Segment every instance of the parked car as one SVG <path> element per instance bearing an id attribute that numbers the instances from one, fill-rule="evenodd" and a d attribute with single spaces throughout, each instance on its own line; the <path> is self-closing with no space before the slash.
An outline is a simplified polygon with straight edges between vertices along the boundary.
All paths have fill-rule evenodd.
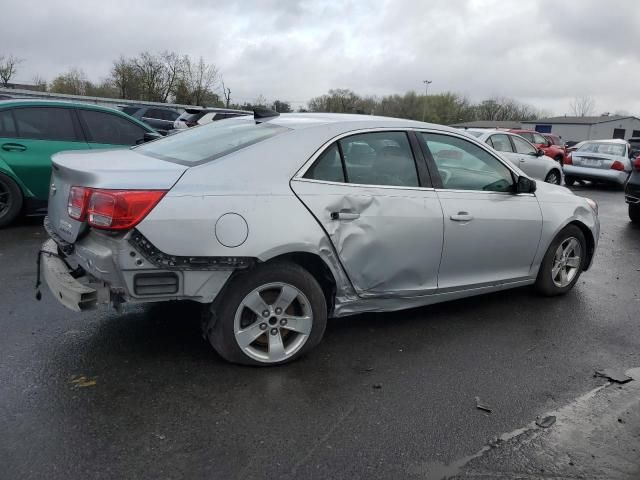
<path id="1" fill-rule="evenodd" d="M 562 146 L 554 144 L 550 144 L 543 135 L 533 130 L 515 129 L 509 129 L 508 131 L 519 135 L 533 144 L 537 148 L 542 149 L 545 155 L 557 161 L 562 165 L 565 157 L 565 150 Z"/>
<path id="2" fill-rule="evenodd" d="M 217 352 L 228 361 L 258 366 L 286 363 L 306 353 L 321 341 L 328 317 L 341 317 L 362 312 L 400 310 L 529 284 L 545 295 L 561 295 L 570 290 L 592 261 L 600 233 L 596 204 L 562 187 L 533 181 L 487 145 L 453 128 L 406 120 L 362 115 L 273 113 L 216 122 L 127 150 L 55 155 L 49 215 L 44 223 L 50 235 L 41 258 L 44 277 L 56 299 L 73 310 L 91 309 L 101 301 L 140 303 L 179 300 L 197 301 L 205 305 L 204 333 Z"/>
<path id="3" fill-rule="evenodd" d="M 51 155 L 64 150 L 86 150 L 130 146 L 158 136 L 154 130 L 143 123 L 117 110 L 83 103 L 42 100 L 8 100 L 0 102 L 0 228 L 9 225 L 21 212 L 34 213 L 46 211 L 51 171 Z"/>
<path id="4" fill-rule="evenodd" d="M 631 152 L 630 157 L 632 158 L 636 158 L 640 153 L 640 138 L 631 138 L 628 140 L 629 146 L 630 144 Z"/>
<path id="5" fill-rule="evenodd" d="M 491 146 L 514 165 L 533 178 L 539 179 L 549 183 L 560 185 L 562 182 L 562 168 L 556 161 L 544 155 L 542 150 L 537 148 L 520 136 L 503 130 L 477 129 L 467 129 L 466 132 L 472 135 L 481 141 Z"/>
<path id="6" fill-rule="evenodd" d="M 177 110 L 167 107 L 132 105 L 121 105 L 118 108 L 125 113 L 145 123 L 161 134 L 166 135 L 169 131 L 174 129 L 174 122 L 179 118 L 180 114 Z"/>
<path id="7" fill-rule="evenodd" d="M 207 124 L 216 121 L 229 118 L 234 118 L 240 116 L 252 115 L 254 112 L 240 110 L 217 108 L 187 108 L 174 123 L 174 129 L 183 129 L 199 125 Z"/>
<path id="8" fill-rule="evenodd" d="M 609 140 L 593 140 L 585 141 L 574 151 L 569 154 L 565 160 L 564 167 L 565 181 L 567 185 L 572 185 L 577 180 L 588 180 L 594 182 L 599 182 L 624 185 L 632 169 L 630 156 L 632 152 L 627 141 L 620 139 L 613 139 Z"/>
<path id="9" fill-rule="evenodd" d="M 640 155 L 637 155 L 633 162 L 633 168 L 631 173 L 625 186 L 625 200 L 628 205 L 628 214 L 632 222 L 636 223 L 640 223 Z"/>

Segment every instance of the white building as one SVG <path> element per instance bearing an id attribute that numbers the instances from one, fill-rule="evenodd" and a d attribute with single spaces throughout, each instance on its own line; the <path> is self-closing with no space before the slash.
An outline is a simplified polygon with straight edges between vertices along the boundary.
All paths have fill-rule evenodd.
<path id="1" fill-rule="evenodd" d="M 560 137 L 564 141 L 579 141 L 595 139 L 610 139 L 615 138 L 626 139 L 640 137 L 640 119 L 633 116 L 598 116 L 572 117 L 568 116 L 545 118 L 532 121 L 522 121 L 522 128 L 535 130 L 541 133 L 552 133 Z"/>

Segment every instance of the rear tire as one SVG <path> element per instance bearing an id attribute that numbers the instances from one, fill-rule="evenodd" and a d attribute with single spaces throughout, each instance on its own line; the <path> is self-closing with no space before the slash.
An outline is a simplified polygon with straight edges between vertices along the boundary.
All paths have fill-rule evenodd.
<path id="1" fill-rule="evenodd" d="M 549 247 L 542 261 L 535 284 L 536 291 L 545 296 L 553 296 L 565 294 L 575 285 L 585 265 L 587 252 L 585 238 L 583 232 L 576 225 L 568 225 L 558 234 Z"/>
<path id="2" fill-rule="evenodd" d="M 633 205 L 629 204 L 628 211 L 629 217 L 632 223 L 640 224 L 640 205 Z"/>
<path id="3" fill-rule="evenodd" d="M 296 264 L 285 262 L 275 262 L 259 265 L 253 269 L 239 274 L 233 278 L 211 307 L 211 314 L 205 332 L 208 340 L 221 357 L 232 363 L 259 366 L 272 366 L 290 362 L 307 353 L 321 341 L 325 331 L 327 319 L 327 308 L 325 296 L 318 282 L 308 271 Z"/>
<path id="4" fill-rule="evenodd" d="M 562 177 L 560 171 L 556 169 L 552 169 L 546 176 L 544 181 L 551 184 L 560 185 L 562 180 Z"/>
<path id="5" fill-rule="evenodd" d="M 576 180 L 573 177 L 565 176 L 565 184 L 568 186 L 573 186 Z"/>
<path id="6" fill-rule="evenodd" d="M 13 222 L 17 218 L 21 211 L 23 203 L 23 196 L 20 187 L 11 178 L 4 174 L 0 173 L 0 228 L 4 228 Z"/>

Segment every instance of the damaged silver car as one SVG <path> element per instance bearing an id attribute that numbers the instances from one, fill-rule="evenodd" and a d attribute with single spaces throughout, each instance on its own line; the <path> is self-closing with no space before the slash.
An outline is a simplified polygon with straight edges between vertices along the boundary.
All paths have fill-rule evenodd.
<path id="1" fill-rule="evenodd" d="M 66 307 L 80 311 L 111 304 L 191 300 L 205 305 L 204 333 L 217 352 L 228 361 L 257 365 L 281 364 L 298 358 L 320 343 L 328 317 L 411 308 L 531 284 L 546 296 L 566 293 L 591 264 L 598 241 L 597 204 L 556 185 L 537 183 L 486 145 L 452 128 L 412 121 L 370 116 L 325 114 L 278 114 L 264 111 L 250 116 L 216 122 L 124 151 L 55 154 L 46 227 L 51 238 L 43 245 L 40 262 L 45 279 L 55 297 Z"/>

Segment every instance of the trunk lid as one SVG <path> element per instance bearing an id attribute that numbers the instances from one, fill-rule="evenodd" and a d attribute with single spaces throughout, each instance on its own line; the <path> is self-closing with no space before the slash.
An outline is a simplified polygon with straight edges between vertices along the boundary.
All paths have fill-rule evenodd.
<path id="1" fill-rule="evenodd" d="M 134 150 L 115 149 L 92 152 L 62 152 L 52 156 L 52 175 L 50 184 L 48 209 L 49 227 L 64 240 L 73 244 L 80 234 L 88 228 L 87 224 L 71 218 L 67 212 L 69 191 L 72 186 L 77 186 L 110 189 L 169 190 L 189 167 L 160 160 L 138 153 Z"/>
<path id="2" fill-rule="evenodd" d="M 626 159 L 622 156 L 606 154 L 586 152 L 579 152 L 577 151 L 572 153 L 572 163 L 576 166 L 600 169 L 610 169 L 614 161 L 618 161 L 627 167 Z"/>

